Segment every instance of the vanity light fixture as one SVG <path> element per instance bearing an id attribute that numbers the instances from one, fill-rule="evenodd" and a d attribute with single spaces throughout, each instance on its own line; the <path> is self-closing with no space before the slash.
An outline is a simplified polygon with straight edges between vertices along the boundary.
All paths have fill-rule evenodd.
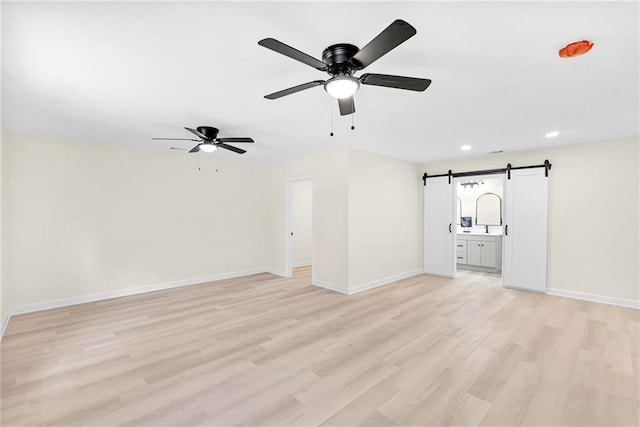
<path id="1" fill-rule="evenodd" d="M 553 138 L 559 135 L 559 132 L 557 131 L 552 131 L 545 134 L 546 139 L 547 138 Z"/>
<path id="2" fill-rule="evenodd" d="M 464 145 L 460 147 L 461 150 L 466 151 L 470 150 L 471 148 L 471 146 L 469 145 Z"/>
<path id="3" fill-rule="evenodd" d="M 483 180 L 467 180 L 465 181 L 461 181 L 460 184 L 463 188 L 467 188 L 468 187 L 472 188 L 477 185 L 484 185 L 484 184 Z"/>

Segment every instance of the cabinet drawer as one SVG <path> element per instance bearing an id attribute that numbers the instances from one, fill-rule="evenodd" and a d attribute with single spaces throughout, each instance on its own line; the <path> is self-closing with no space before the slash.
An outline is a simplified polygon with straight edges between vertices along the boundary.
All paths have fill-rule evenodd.
<path id="1" fill-rule="evenodd" d="M 467 256 L 466 252 L 458 252 L 456 255 L 456 263 L 461 264 L 467 264 Z"/>
<path id="2" fill-rule="evenodd" d="M 460 240 L 458 239 L 456 243 L 456 247 L 458 251 L 462 251 L 460 250 L 466 251 L 467 247 L 467 240 Z"/>

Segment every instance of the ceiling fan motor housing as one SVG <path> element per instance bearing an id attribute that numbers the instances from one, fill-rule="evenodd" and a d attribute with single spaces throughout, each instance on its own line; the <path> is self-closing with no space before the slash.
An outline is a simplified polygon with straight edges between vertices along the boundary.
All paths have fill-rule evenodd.
<path id="1" fill-rule="evenodd" d="M 207 126 L 199 126 L 196 130 L 206 136 L 208 140 L 215 140 L 217 137 L 219 130 L 218 128 Z"/>
<path id="2" fill-rule="evenodd" d="M 334 76 L 341 74 L 347 75 L 351 75 L 358 69 L 362 68 L 361 64 L 351 58 L 360 50 L 357 46 L 350 44 L 342 43 L 340 44 L 335 44 L 328 47 L 322 52 L 322 61 L 328 65 L 327 72 Z"/>

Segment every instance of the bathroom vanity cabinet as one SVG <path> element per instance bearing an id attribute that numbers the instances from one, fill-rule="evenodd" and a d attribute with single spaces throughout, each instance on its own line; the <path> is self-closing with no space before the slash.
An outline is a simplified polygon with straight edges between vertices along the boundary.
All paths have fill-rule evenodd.
<path id="1" fill-rule="evenodd" d="M 456 261 L 458 268 L 490 272 L 500 272 L 502 265 L 502 234 L 472 233 L 458 233 L 456 244 Z"/>

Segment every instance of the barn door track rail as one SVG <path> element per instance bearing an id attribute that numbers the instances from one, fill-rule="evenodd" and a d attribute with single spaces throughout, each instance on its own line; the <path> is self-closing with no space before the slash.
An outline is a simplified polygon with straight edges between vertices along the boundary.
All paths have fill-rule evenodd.
<path id="1" fill-rule="evenodd" d="M 425 187 L 428 178 L 447 177 L 450 185 L 452 182 L 452 178 L 482 175 L 501 174 L 506 172 L 507 176 L 507 179 L 511 179 L 511 171 L 514 170 L 524 169 L 541 168 L 545 168 L 545 176 L 547 178 L 552 165 L 549 160 L 545 160 L 543 164 L 538 165 L 518 166 L 514 167 L 509 162 L 505 168 L 483 170 L 460 172 L 453 172 L 450 169 L 446 174 L 429 175 L 425 172 L 422 177 Z"/>

